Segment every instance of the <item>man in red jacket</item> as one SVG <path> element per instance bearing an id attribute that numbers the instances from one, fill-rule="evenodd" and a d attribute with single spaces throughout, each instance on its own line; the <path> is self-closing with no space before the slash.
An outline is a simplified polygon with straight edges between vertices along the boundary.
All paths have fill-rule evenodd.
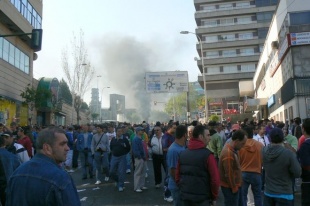
<path id="1" fill-rule="evenodd" d="M 179 186 L 181 195 L 181 199 L 184 206 L 188 206 L 192 205 L 199 206 L 204 206 L 215 205 L 218 197 L 219 188 L 220 184 L 219 172 L 217 166 L 216 160 L 210 150 L 206 148 L 210 140 L 210 134 L 208 129 L 201 125 L 199 125 L 194 128 L 193 133 L 193 138 L 189 139 L 188 149 L 182 152 L 181 152 L 176 172 L 176 181 Z"/>

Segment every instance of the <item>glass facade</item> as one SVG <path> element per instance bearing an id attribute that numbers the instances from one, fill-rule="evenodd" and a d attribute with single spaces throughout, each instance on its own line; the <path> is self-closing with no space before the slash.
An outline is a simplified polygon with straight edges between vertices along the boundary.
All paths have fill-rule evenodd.
<path id="1" fill-rule="evenodd" d="M 307 12 L 291 13 L 290 14 L 290 25 L 297 25 L 310 24 L 310 13 L 308 10 Z"/>
<path id="2" fill-rule="evenodd" d="M 29 70 L 30 60 L 29 56 L 28 56 L 4 38 L 0 37 L 0 59 L 2 59 L 27 74 L 29 74 Z"/>
<path id="3" fill-rule="evenodd" d="M 42 19 L 40 15 L 38 13 L 33 7 L 27 0 L 10 0 L 10 1 L 15 7 L 24 17 L 35 29 L 41 29 L 42 25 Z"/>
<path id="4" fill-rule="evenodd" d="M 258 7 L 268 6 L 277 5 L 277 4 L 279 0 L 255 0 L 255 5 Z"/>

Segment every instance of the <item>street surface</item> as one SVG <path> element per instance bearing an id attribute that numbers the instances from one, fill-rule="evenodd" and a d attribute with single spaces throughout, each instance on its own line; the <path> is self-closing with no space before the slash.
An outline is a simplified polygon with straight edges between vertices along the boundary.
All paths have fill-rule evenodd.
<path id="1" fill-rule="evenodd" d="M 148 161 L 148 177 L 145 186 L 149 188 L 141 193 L 134 192 L 133 187 L 133 173 L 127 175 L 127 179 L 125 185 L 125 190 L 122 192 L 118 192 L 117 188 L 114 186 L 114 182 L 111 180 L 107 182 L 102 181 L 102 184 L 98 185 L 93 184 L 96 182 L 95 178 L 91 179 L 82 180 L 82 170 L 80 169 L 76 170 L 74 173 L 70 173 L 77 187 L 78 192 L 81 202 L 81 206 L 172 206 L 174 203 L 169 203 L 163 199 L 163 187 L 156 190 L 154 181 L 152 161 Z M 295 193 L 295 206 L 301 205 L 301 197 L 300 193 Z M 220 196 L 217 202 L 217 206 L 222 206 L 224 205 L 222 193 L 220 191 Z M 253 206 L 249 204 L 248 204 L 248 206 Z"/>

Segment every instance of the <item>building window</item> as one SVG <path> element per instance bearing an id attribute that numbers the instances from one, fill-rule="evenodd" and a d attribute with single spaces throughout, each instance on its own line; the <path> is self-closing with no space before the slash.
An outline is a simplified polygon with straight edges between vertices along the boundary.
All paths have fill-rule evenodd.
<path id="1" fill-rule="evenodd" d="M 246 8 L 250 7 L 250 2 L 237 2 L 236 4 L 236 8 Z"/>
<path id="2" fill-rule="evenodd" d="M 219 40 L 224 41 L 234 41 L 235 39 L 235 34 L 223 34 L 219 36 Z"/>
<path id="3" fill-rule="evenodd" d="M 255 5 L 258 7 L 266 6 L 277 5 L 277 4 L 279 0 L 255 0 Z"/>
<path id="4" fill-rule="evenodd" d="M 273 12 L 260 12 L 262 13 L 257 13 L 257 20 L 258 22 L 262 22 L 271 21 L 271 20 L 273 16 Z"/>
<path id="5" fill-rule="evenodd" d="M 241 71 L 244 72 L 255 72 L 255 64 L 243 64 L 245 65 L 241 65 Z"/>
<path id="6" fill-rule="evenodd" d="M 290 23 L 291 25 L 295 25 L 310 24 L 310 12 L 308 11 L 306 12 L 292 13 L 288 14 L 290 15 Z"/>
<path id="7" fill-rule="evenodd" d="M 207 51 L 206 54 L 206 58 L 210 59 L 211 58 L 218 58 L 219 56 L 219 52 L 217 51 Z"/>
<path id="8" fill-rule="evenodd" d="M 230 19 L 220 19 L 220 25 L 222 26 L 229 25 L 233 25 L 234 23 L 234 19 L 232 18 L 228 18 Z"/>
<path id="9" fill-rule="evenodd" d="M 291 119 L 295 118 L 293 116 L 293 107 L 291 106 L 287 109 L 289 109 L 289 118 Z"/>
<path id="10" fill-rule="evenodd" d="M 219 6 L 219 10 L 232 10 L 233 8 L 232 4 L 220 4 Z"/>
<path id="11" fill-rule="evenodd" d="M 205 36 L 205 42 L 212 43 L 213 42 L 217 42 L 218 40 L 218 36 Z"/>
<path id="12" fill-rule="evenodd" d="M 222 52 L 222 56 L 225 57 L 236 57 L 237 55 L 236 54 L 236 50 L 223 50 Z"/>
<path id="13" fill-rule="evenodd" d="M 227 105 L 227 109 L 234 109 L 239 110 L 239 103 L 235 103 L 233 102 L 229 103 L 228 101 Z"/>
<path id="14" fill-rule="evenodd" d="M 224 66 L 223 67 L 223 72 L 226 73 L 237 73 L 238 72 L 237 65 L 226 65 Z"/>
<path id="15" fill-rule="evenodd" d="M 244 49 L 240 49 L 240 55 L 243 56 L 254 55 L 254 48 L 242 48 Z"/>
<path id="16" fill-rule="evenodd" d="M 253 32 L 250 32 L 246 33 L 240 33 L 239 36 L 239 40 L 253 39 Z"/>
<path id="17" fill-rule="evenodd" d="M 265 39 L 267 35 L 269 28 L 267 27 L 263 28 L 258 28 L 258 38 L 261 39 Z"/>
<path id="18" fill-rule="evenodd" d="M 219 67 L 208 67 L 207 69 L 207 73 L 210 74 L 218 74 L 219 72 Z"/>
<path id="19" fill-rule="evenodd" d="M 20 70 L 28 74 L 29 74 L 30 59 L 29 56 L 28 56 L 4 38 L 0 38 L 0 58 L 9 63 Z"/>
<path id="20" fill-rule="evenodd" d="M 202 25 L 208 27 L 213 27 L 217 26 L 217 20 L 213 19 L 208 19 L 210 20 L 202 20 Z"/>
<path id="21" fill-rule="evenodd" d="M 37 12 L 27 0 L 11 0 L 11 2 L 16 8 L 32 26 L 36 29 L 40 29 L 42 24 L 42 19 L 41 17 Z"/>
<path id="22" fill-rule="evenodd" d="M 246 16 L 248 17 L 241 17 L 237 18 L 238 25 L 239 24 L 247 24 L 252 22 L 252 20 L 251 16 Z"/>
<path id="23" fill-rule="evenodd" d="M 216 11 L 216 9 L 215 5 L 202 5 L 200 10 L 209 12 L 212 11 Z"/>

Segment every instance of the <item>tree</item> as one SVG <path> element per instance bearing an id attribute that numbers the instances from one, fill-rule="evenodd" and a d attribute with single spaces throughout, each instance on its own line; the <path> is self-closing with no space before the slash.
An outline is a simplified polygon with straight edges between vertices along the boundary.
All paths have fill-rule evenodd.
<path id="1" fill-rule="evenodd" d="M 95 119 L 97 119 L 99 115 L 100 114 L 94 113 L 91 114 L 91 115 L 93 123 L 95 122 Z"/>
<path id="2" fill-rule="evenodd" d="M 35 89 L 34 87 L 29 84 L 28 84 L 24 91 L 21 92 L 20 96 L 24 99 L 23 103 L 28 105 L 28 108 L 30 112 L 29 123 L 31 125 L 33 113 L 34 108 L 43 108 L 48 99 L 51 99 L 52 95 L 51 91 L 47 89 L 43 88 L 39 88 Z"/>
<path id="3" fill-rule="evenodd" d="M 60 84 L 60 88 L 62 96 L 62 98 L 63 102 L 67 104 L 72 105 L 73 99 L 72 101 L 72 96 L 68 85 L 66 81 L 63 79 L 61 79 Z"/>
<path id="4" fill-rule="evenodd" d="M 89 107 L 87 103 L 86 102 L 82 102 L 80 110 L 81 109 L 83 111 L 89 110 Z"/>
<path id="5" fill-rule="evenodd" d="M 185 119 L 186 119 L 187 107 L 187 96 L 186 92 L 182 92 L 184 93 L 179 93 L 176 95 L 174 95 L 174 104 L 173 101 L 173 97 L 170 98 L 167 103 L 165 107 L 165 109 L 166 113 L 170 115 L 174 115 L 173 108 L 175 108 L 176 117 L 177 116 L 181 117 Z M 192 85 L 189 85 L 189 101 L 190 111 L 195 111 L 201 107 L 202 108 L 204 107 L 204 103 L 202 106 L 200 101 L 201 97 L 198 93 L 199 92 L 195 91 Z"/>
<path id="6" fill-rule="evenodd" d="M 220 121 L 220 117 L 216 115 L 211 115 L 209 118 L 209 120 L 213 121 L 218 122 Z"/>
<path id="7" fill-rule="evenodd" d="M 62 53 L 62 67 L 64 72 L 67 79 L 70 90 L 73 97 L 73 106 L 77 114 L 77 123 L 78 125 L 81 118 L 79 115 L 81 104 L 82 106 L 82 99 L 86 91 L 89 89 L 90 83 L 94 76 L 94 70 L 92 66 L 88 57 L 87 50 L 84 43 L 84 33 L 81 29 L 79 37 L 74 36 L 71 43 L 71 47 L 72 61 L 70 61 L 68 54 L 68 50 L 64 49 Z"/>

